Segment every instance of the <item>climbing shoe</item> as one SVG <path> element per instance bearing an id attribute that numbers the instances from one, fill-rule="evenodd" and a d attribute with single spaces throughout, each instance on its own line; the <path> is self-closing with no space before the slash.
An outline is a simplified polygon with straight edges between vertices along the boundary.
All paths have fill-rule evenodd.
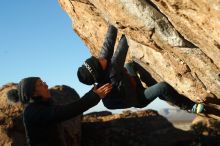
<path id="1" fill-rule="evenodd" d="M 202 103 L 196 103 L 193 107 L 191 111 L 192 113 L 196 113 L 196 114 L 204 112 L 204 104 Z"/>

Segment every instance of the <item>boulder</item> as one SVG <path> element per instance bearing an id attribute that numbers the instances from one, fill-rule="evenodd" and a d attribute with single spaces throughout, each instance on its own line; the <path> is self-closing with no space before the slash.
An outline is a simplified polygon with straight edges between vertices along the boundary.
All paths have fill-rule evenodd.
<path id="1" fill-rule="evenodd" d="M 193 0 L 176 1 L 172 0 L 153 0 L 151 1 L 141 0 L 59 0 L 60 5 L 70 17 L 73 23 L 73 29 L 89 48 L 91 54 L 98 57 L 109 24 L 115 25 L 119 31 L 117 42 L 122 34 L 126 34 L 130 46 L 127 61 L 134 60 L 148 72 L 156 82 L 166 81 L 181 94 L 196 102 L 198 98 L 202 98 L 206 99 L 207 112 L 206 116 L 220 120 L 220 44 L 220 4 L 218 0 L 212 0 L 208 1 L 204 0 L 197 1 Z"/>
<path id="2" fill-rule="evenodd" d="M 188 145 L 193 143 L 196 138 L 192 131 L 185 131 L 175 128 L 167 119 L 163 117 L 153 110 L 145 110 L 141 111 L 134 112 L 130 111 L 125 111 L 120 114 L 114 114 L 102 115 L 95 113 L 83 116 L 82 131 L 82 146 L 148 146 L 146 145 L 153 146 L 173 146 Z"/>

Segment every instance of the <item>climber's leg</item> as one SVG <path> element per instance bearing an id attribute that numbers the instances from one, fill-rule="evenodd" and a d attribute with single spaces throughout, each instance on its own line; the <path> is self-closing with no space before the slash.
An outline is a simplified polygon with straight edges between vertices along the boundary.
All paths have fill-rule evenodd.
<path id="1" fill-rule="evenodd" d="M 114 46 L 116 41 L 117 35 L 117 28 L 112 25 L 109 25 L 107 33 L 105 37 L 105 39 L 102 47 L 100 52 L 100 56 L 98 57 L 107 59 L 107 61 L 110 61 L 112 57 L 114 50 Z"/>
<path id="2" fill-rule="evenodd" d="M 148 102 L 149 100 L 149 103 L 156 99 L 156 98 L 161 96 L 164 95 L 165 91 L 166 93 L 166 87 L 162 84 L 164 83 L 158 83 L 154 85 L 149 87 L 144 90 L 144 95 L 147 100 Z"/>
<path id="3" fill-rule="evenodd" d="M 122 80 L 123 76 L 123 75 L 125 71 L 124 65 L 128 49 L 127 39 L 126 39 L 125 35 L 122 35 L 121 39 L 120 40 L 117 48 L 111 60 L 110 69 L 110 74 L 109 76 L 112 84 L 115 85 L 116 85 Z"/>
<path id="4" fill-rule="evenodd" d="M 117 48 L 112 58 L 111 63 L 116 66 L 117 66 L 117 69 L 122 69 L 124 66 L 125 61 L 129 46 L 128 45 L 127 40 L 125 35 L 122 35 L 121 39 L 120 40 Z"/>
<path id="5" fill-rule="evenodd" d="M 184 96 L 180 94 L 171 86 L 167 83 L 165 82 L 161 82 L 146 89 L 144 92 L 145 97 L 149 100 L 153 100 L 157 97 L 160 97 L 160 99 L 167 101 L 181 108 L 182 109 L 187 110 L 191 110 L 195 103 L 189 99 Z"/>
<path id="6" fill-rule="evenodd" d="M 165 82 L 161 82 L 154 85 L 142 91 L 143 87 L 140 80 L 137 75 L 137 73 L 135 69 L 134 64 L 133 62 L 130 62 L 124 65 L 127 70 L 128 74 L 134 77 L 135 77 L 137 84 L 137 88 L 139 88 L 139 91 L 144 92 L 139 94 L 139 95 L 147 99 L 144 101 L 146 103 L 145 106 L 152 102 L 152 101 L 158 97 L 160 97 L 160 99 L 167 101 L 181 108 L 182 109 L 190 111 L 194 113 L 199 113 L 203 111 L 204 107 L 204 105 L 202 104 L 196 104 L 192 101 L 184 96 L 180 94 L 171 86 L 167 83 Z"/>

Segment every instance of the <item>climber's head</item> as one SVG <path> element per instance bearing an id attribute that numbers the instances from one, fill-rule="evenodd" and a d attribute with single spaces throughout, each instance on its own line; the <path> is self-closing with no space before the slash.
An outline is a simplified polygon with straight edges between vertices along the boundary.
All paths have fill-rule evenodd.
<path id="1" fill-rule="evenodd" d="M 25 104 L 30 102 L 31 99 L 34 100 L 37 98 L 42 98 L 40 99 L 46 100 L 50 98 L 51 96 L 46 83 L 42 81 L 39 77 L 29 77 L 21 80 L 17 86 L 17 89 L 13 89 L 8 92 L 8 98 L 12 101 L 17 102 L 19 101 Z"/>
<path id="2" fill-rule="evenodd" d="M 103 64 L 104 60 L 103 59 L 99 59 L 93 56 L 91 57 L 85 61 L 83 65 L 80 67 L 78 69 L 77 75 L 80 82 L 85 83 L 83 84 L 91 85 L 95 83 L 98 83 L 102 81 L 104 76 L 104 69 Z"/>

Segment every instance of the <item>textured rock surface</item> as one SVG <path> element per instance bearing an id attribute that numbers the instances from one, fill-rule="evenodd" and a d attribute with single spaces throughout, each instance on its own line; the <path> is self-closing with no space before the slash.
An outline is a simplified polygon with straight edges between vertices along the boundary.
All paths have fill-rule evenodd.
<path id="1" fill-rule="evenodd" d="M 220 137 L 220 121 L 218 121 L 214 119 L 198 116 L 193 120 L 192 124 L 192 128 L 194 128 L 197 133 L 198 134 L 203 135 L 218 136 Z M 219 140 L 220 143 L 220 138 Z"/>
<path id="2" fill-rule="evenodd" d="M 15 88 L 16 84 L 7 84 L 0 89 L 0 145 L 3 146 L 27 146 L 26 141 L 24 127 L 22 121 L 22 112 L 23 108 L 21 104 L 17 103 L 12 103 L 7 99 L 6 95 L 7 91 L 13 88 Z M 81 116 L 79 116 L 72 119 L 64 122 L 60 124 L 59 128 L 60 132 L 60 136 L 62 137 L 64 145 L 67 146 L 79 146 L 81 141 Z M 68 102 L 72 102 L 75 100 L 79 99 L 79 95 L 77 99 L 77 93 L 72 88 L 65 86 L 56 86 L 50 90 L 53 96 L 56 103 L 59 104 L 64 104 Z"/>
<path id="3" fill-rule="evenodd" d="M 187 145 L 198 146 L 196 145 L 214 146 L 219 144 L 219 123 L 214 120 L 208 121 L 201 118 L 194 122 L 195 128 L 197 135 L 192 131 L 184 131 L 176 128 L 165 118 L 160 115 L 155 111 L 151 110 L 143 110 L 145 111 L 132 112 L 126 111 L 121 114 L 113 114 L 107 111 L 88 114 L 83 117 L 83 122 L 81 122 L 81 116 L 75 118 L 71 120 L 63 122 L 60 126 L 60 134 L 66 146 L 77 146 L 81 145 L 90 146 L 122 146 L 126 145 L 131 146 L 144 146 L 148 145 L 157 146 L 169 146 L 173 145 L 176 146 Z M 22 105 L 11 103 L 6 99 L 6 94 L 9 89 L 15 88 L 16 84 L 7 84 L 0 89 L 0 146 L 26 146 L 25 132 L 22 121 Z M 63 104 L 74 101 L 73 95 L 77 94 L 72 88 L 65 86 L 56 86 L 50 90 L 54 98 L 54 101 L 58 104 Z M 198 126 L 200 122 L 205 123 L 202 127 Z"/>
<path id="4" fill-rule="evenodd" d="M 183 131 L 179 129 L 174 128 L 172 124 L 168 120 L 161 116 L 156 112 L 152 110 L 146 110 L 144 111 L 133 112 L 127 111 L 121 114 L 116 114 L 112 115 L 108 112 L 96 113 L 85 115 L 83 119 L 82 130 L 82 145 L 85 146 L 149 146 L 192 146 L 218 146 L 220 141 L 219 140 L 219 134 L 217 133 L 213 134 L 209 133 L 206 135 L 197 134 L 193 131 Z M 218 127 L 214 130 L 217 131 Z"/>
<path id="5" fill-rule="evenodd" d="M 18 104 L 11 103 L 7 100 L 6 95 L 7 91 L 13 88 L 17 85 L 13 84 L 7 84 L 0 89 L 0 145 L 5 146 L 17 145 L 20 146 L 27 146 L 24 132 L 25 133 L 22 121 L 22 110 L 23 106 L 22 105 L 18 103 Z"/>
<path id="6" fill-rule="evenodd" d="M 80 146 L 81 144 L 81 123 L 82 115 L 73 118 L 73 119 L 65 121 L 61 123 L 59 128 L 60 132 L 60 136 L 62 137 L 64 145 L 67 146 Z M 67 86 L 63 85 L 64 86 L 56 86 L 50 89 L 51 94 L 53 97 L 56 104 L 67 104 L 74 101 L 79 99 L 80 98 L 77 92 L 73 89 Z"/>
<path id="7" fill-rule="evenodd" d="M 75 31 L 82 39 L 89 48 L 91 53 L 96 56 L 98 55 L 109 23 L 111 23 L 118 27 L 120 34 L 124 33 L 127 35 L 130 47 L 129 54 L 127 60 L 134 60 L 145 68 L 152 76 L 157 81 L 165 80 L 169 83 L 182 94 L 183 94 L 195 102 L 197 97 L 205 97 L 207 101 L 205 105 L 209 106 L 206 116 L 210 116 L 220 120 L 220 43 L 220 4 L 218 0 L 212 0 L 208 1 L 204 0 L 199 1 L 193 0 L 178 1 L 170 0 L 153 0 L 151 1 L 141 0 L 59 0 L 62 7 L 69 15 L 74 24 L 73 27 Z"/>
<path id="8" fill-rule="evenodd" d="M 198 138 L 199 136 L 201 140 L 204 145 L 213 145 L 219 146 L 220 144 L 220 138 L 219 140 L 220 134 L 220 121 L 213 119 L 205 117 L 197 116 L 193 121 L 191 127 L 191 128 L 197 136 Z"/>

